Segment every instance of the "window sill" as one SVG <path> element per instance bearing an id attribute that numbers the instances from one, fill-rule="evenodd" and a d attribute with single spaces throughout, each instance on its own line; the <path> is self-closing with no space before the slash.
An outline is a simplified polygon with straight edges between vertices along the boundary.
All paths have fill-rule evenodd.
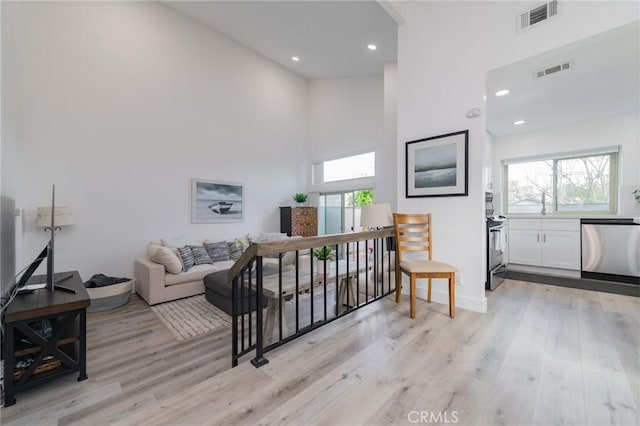
<path id="1" fill-rule="evenodd" d="M 620 215 L 609 213 L 587 212 L 582 213 L 578 212 L 573 212 L 569 213 L 556 213 L 543 215 L 541 214 L 527 214 L 523 213 L 513 214 L 506 214 L 505 216 L 508 218 L 536 218 L 545 219 L 543 218 L 556 219 L 567 219 L 594 218 L 610 218 L 627 217 L 630 215 Z"/>

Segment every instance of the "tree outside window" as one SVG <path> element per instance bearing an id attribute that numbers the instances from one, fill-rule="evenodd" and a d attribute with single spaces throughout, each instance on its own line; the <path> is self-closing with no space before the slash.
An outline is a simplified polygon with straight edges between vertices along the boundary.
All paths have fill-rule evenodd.
<path id="1" fill-rule="evenodd" d="M 352 192 L 346 194 L 346 203 L 347 207 L 361 207 L 365 205 L 373 204 L 373 190 L 369 189 L 370 190 L 364 190 Z"/>
<path id="2" fill-rule="evenodd" d="M 557 160 L 557 186 L 558 190 L 557 203 L 558 211 L 594 210 L 596 211 L 609 210 L 611 186 L 610 177 L 610 155 L 604 155 L 562 160 Z"/>
<path id="3" fill-rule="evenodd" d="M 568 158 L 544 159 L 506 165 L 507 213 L 541 213 L 544 207 L 545 213 L 558 212 L 613 212 L 616 208 L 615 198 L 617 153 L 609 153 Z"/>

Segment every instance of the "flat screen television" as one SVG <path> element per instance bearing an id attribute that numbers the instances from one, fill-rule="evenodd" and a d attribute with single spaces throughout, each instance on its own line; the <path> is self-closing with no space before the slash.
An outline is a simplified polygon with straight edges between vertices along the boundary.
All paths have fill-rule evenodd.
<path id="1" fill-rule="evenodd" d="M 17 288 L 20 290 L 26 287 L 28 281 L 44 259 L 47 258 L 48 253 L 49 249 L 48 243 L 40 253 L 32 262 L 25 271 L 20 279 L 17 284 Z"/>

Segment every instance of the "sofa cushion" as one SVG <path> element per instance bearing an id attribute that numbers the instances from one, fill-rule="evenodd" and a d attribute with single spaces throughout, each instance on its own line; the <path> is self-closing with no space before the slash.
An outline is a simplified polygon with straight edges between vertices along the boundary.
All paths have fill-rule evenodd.
<path id="1" fill-rule="evenodd" d="M 202 280 L 206 275 L 221 269 L 215 265 L 209 264 L 203 264 L 201 265 L 196 265 L 190 268 L 188 272 L 181 272 L 177 274 L 172 274 L 166 275 L 165 280 L 166 286 L 171 286 L 193 281 L 198 281 Z"/>
<path id="2" fill-rule="evenodd" d="M 166 247 L 174 249 L 178 247 L 183 247 L 187 245 L 202 245 L 202 240 L 188 239 L 184 237 L 177 237 L 173 238 L 161 238 L 161 244 Z"/>
<path id="3" fill-rule="evenodd" d="M 183 266 L 180 260 L 172 250 L 166 247 L 154 244 L 149 244 L 147 251 L 149 258 L 152 262 L 160 264 L 164 266 L 166 271 L 171 274 L 176 274 L 182 271 Z"/>
<path id="4" fill-rule="evenodd" d="M 177 247 L 178 254 L 182 263 L 184 272 L 188 272 L 195 264 L 193 254 L 191 249 L 188 245 L 183 247 Z"/>
<path id="5" fill-rule="evenodd" d="M 206 250 L 203 246 L 197 245 L 190 245 L 189 248 L 191 249 L 195 265 L 205 264 L 212 264 L 213 262 Z"/>
<path id="6" fill-rule="evenodd" d="M 229 246 L 225 240 L 220 242 L 205 242 L 204 247 L 209 255 L 213 262 L 226 261 L 230 260 Z"/>

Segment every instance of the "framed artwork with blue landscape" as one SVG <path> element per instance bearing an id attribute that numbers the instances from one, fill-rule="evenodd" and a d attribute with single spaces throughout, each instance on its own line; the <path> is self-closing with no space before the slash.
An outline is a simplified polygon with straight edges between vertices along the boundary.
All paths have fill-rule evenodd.
<path id="1" fill-rule="evenodd" d="M 408 142 L 406 144 L 406 198 L 419 197 L 452 196 L 468 196 L 468 130 L 456 132 Z"/>

